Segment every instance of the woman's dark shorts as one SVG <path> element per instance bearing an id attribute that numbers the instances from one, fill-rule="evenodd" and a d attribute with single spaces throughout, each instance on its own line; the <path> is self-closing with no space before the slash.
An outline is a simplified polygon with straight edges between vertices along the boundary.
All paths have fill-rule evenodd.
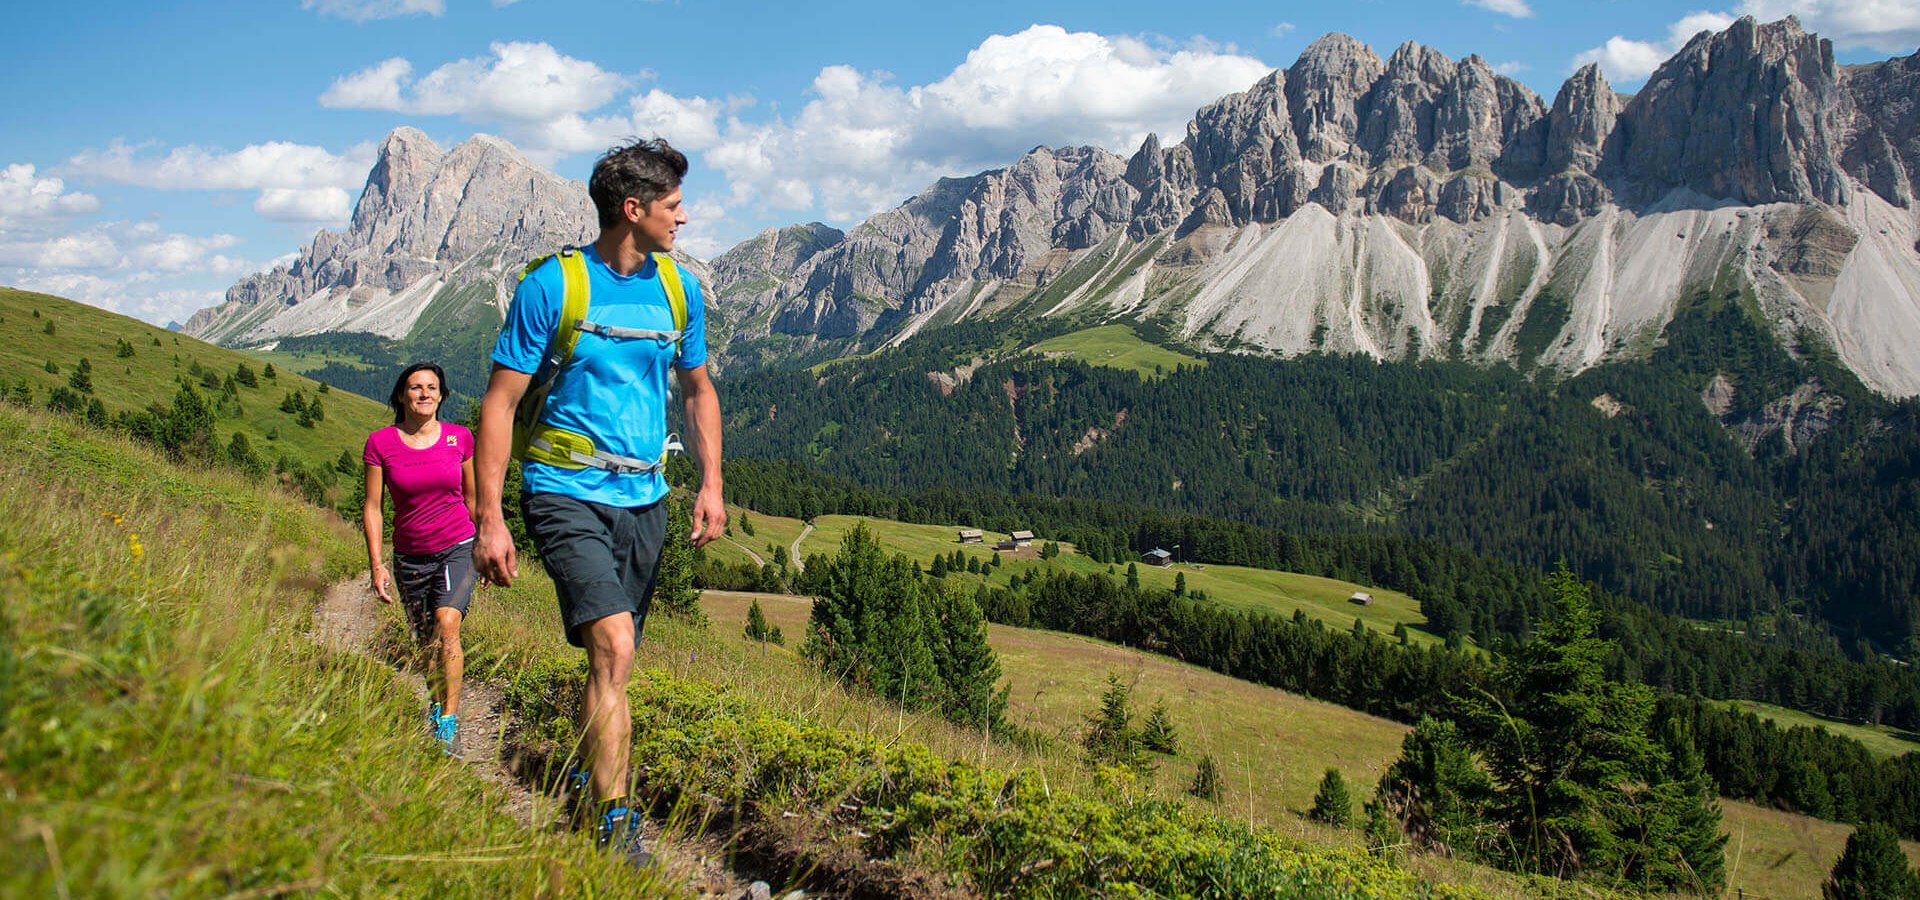
<path id="1" fill-rule="evenodd" d="M 454 608 L 466 615 L 475 581 L 475 573 L 472 558 L 472 538 L 438 552 L 419 555 L 394 553 L 394 575 L 403 605 L 418 641 L 424 644 L 434 638 L 437 632 L 435 617 L 437 608 Z"/>
<path id="2" fill-rule="evenodd" d="M 612 507 L 551 493 L 527 493 L 522 498 L 523 517 L 544 566 L 554 582 L 566 637 L 573 646 L 584 646 L 580 626 L 615 614 L 632 614 L 637 647 L 651 601 L 667 518 L 664 502 L 636 508 Z"/>

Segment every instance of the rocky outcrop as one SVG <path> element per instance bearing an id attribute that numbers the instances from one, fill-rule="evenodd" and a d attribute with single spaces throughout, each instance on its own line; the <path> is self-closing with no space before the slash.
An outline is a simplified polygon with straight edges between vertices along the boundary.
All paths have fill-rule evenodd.
<path id="1" fill-rule="evenodd" d="M 1794 17 L 1761 26 L 1748 16 L 1718 34 L 1700 33 L 1656 71 L 1620 114 L 1612 140 L 1619 145 L 1616 174 L 1635 183 L 1649 199 L 1677 186 L 1746 204 L 1822 202 L 1845 204 L 1850 190 L 1840 163 L 1841 140 L 1853 107 L 1841 87 L 1830 42 L 1805 32 Z"/>
<path id="2" fill-rule="evenodd" d="M 1914 179 L 1920 176 L 1920 51 L 1911 56 L 1847 69 L 1841 74 L 1854 110 L 1853 127 L 1843 159 L 1844 166 L 1874 192 L 1897 207 L 1910 208 L 1913 202 Z"/>
<path id="3" fill-rule="evenodd" d="M 584 243 L 596 233 L 593 209 L 583 186 L 537 167 L 504 140 L 480 134 L 444 153 L 423 132 L 401 127 L 384 140 L 346 232 L 323 231 L 287 266 L 246 278 L 229 290 L 225 304 L 196 313 L 185 326 L 188 334 L 230 345 L 253 345 L 283 337 L 331 331 L 365 331 L 395 338 L 406 336 L 428 304 L 453 284 L 484 284 L 486 290 L 456 292 L 503 309 L 524 263 L 564 245 Z"/>
<path id="4" fill-rule="evenodd" d="M 946 179 L 896 209 L 877 215 L 848 232 L 844 240 L 795 267 L 775 300 L 782 308 L 767 326 L 773 331 L 830 338 L 851 337 L 868 331 L 884 315 L 907 316 L 929 312 L 979 284 L 1012 278 L 1055 249 L 1073 252 L 1090 248 L 1126 225 L 1138 195 L 1125 178 L 1126 162 L 1111 153 L 1088 147 L 1053 149 L 1041 147 L 1029 152 L 1012 166 L 964 179 Z"/>

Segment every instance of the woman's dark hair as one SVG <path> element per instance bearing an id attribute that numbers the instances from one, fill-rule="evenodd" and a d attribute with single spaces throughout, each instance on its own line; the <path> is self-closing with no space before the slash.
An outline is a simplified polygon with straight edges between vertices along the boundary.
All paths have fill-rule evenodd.
<path id="1" fill-rule="evenodd" d="M 394 413 L 394 425 L 401 424 L 405 419 L 405 395 L 409 379 L 414 374 L 421 371 L 431 371 L 436 377 L 440 388 L 442 409 L 450 395 L 445 373 L 441 366 L 432 362 L 417 362 L 410 365 L 401 372 L 391 392 L 389 401 Z"/>
<path id="2" fill-rule="evenodd" d="M 687 158 L 663 139 L 655 138 L 612 148 L 597 161 L 590 175 L 588 188 L 603 230 L 621 221 L 624 202 L 629 196 L 647 205 L 679 187 L 688 170 Z"/>

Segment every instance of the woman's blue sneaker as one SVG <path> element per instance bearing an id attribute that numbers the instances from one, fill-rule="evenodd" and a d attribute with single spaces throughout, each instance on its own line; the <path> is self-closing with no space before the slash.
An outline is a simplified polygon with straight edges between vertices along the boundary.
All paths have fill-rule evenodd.
<path id="1" fill-rule="evenodd" d="M 458 715 L 442 715 L 435 718 L 434 731 L 434 736 L 442 745 L 444 752 L 452 756 L 457 756 L 459 752 Z"/>

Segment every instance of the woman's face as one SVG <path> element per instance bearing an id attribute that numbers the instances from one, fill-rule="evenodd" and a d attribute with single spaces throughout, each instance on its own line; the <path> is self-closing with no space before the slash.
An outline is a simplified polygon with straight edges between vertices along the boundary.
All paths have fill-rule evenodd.
<path id="1" fill-rule="evenodd" d="M 414 415 L 423 419 L 432 418 L 436 413 L 441 401 L 441 389 L 438 378 L 431 370 L 422 370 L 414 373 L 408 377 L 404 392 L 404 397 L 407 409 Z"/>

